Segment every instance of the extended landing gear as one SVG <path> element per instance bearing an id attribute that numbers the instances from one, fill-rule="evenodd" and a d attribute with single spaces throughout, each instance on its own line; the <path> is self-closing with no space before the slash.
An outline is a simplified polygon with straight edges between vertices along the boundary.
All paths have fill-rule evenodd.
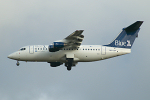
<path id="1" fill-rule="evenodd" d="M 65 66 L 66 66 L 68 71 L 70 71 L 72 67 L 73 63 L 73 58 L 67 58 L 66 61 Z"/>
<path id="2" fill-rule="evenodd" d="M 67 64 L 64 65 L 66 66 L 68 71 L 70 71 L 72 69 L 72 65 L 70 64 L 65 65 Z"/>
<path id="3" fill-rule="evenodd" d="M 16 64 L 18 67 L 20 64 L 18 60 Z"/>

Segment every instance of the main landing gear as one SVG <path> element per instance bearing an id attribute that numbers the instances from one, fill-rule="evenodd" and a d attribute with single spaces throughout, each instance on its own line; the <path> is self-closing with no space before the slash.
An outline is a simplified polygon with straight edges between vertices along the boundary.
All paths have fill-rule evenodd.
<path id="1" fill-rule="evenodd" d="M 73 63 L 73 58 L 67 58 L 66 61 L 65 66 L 66 66 L 68 71 L 70 71 L 72 67 Z"/>
<path id="2" fill-rule="evenodd" d="M 18 67 L 20 64 L 18 60 L 16 64 Z"/>

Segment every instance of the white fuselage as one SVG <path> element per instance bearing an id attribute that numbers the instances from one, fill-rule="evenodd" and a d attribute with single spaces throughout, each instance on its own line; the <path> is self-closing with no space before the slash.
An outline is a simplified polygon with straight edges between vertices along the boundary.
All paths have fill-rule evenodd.
<path id="1" fill-rule="evenodd" d="M 22 47 L 26 49 L 24 50 L 20 50 L 11 54 L 7 57 L 12 58 L 15 60 L 22 61 L 27 61 L 44 62 L 63 62 L 63 64 L 66 60 L 66 58 L 74 58 L 74 62 L 88 62 L 101 60 L 111 58 L 113 57 L 122 55 L 127 54 L 131 52 L 131 49 L 123 48 L 118 48 L 105 46 L 97 45 L 82 45 L 78 48 L 74 48 L 70 49 L 66 48 L 62 48 L 62 49 L 56 52 L 49 52 L 48 47 L 48 45 L 32 45 L 28 46 Z"/>

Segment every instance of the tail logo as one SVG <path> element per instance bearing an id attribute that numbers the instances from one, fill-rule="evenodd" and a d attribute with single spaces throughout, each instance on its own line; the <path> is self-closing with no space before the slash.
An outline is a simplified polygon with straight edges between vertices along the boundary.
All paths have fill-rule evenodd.
<path id="1" fill-rule="evenodd" d="M 127 46 L 131 46 L 130 41 L 131 40 L 127 40 Z"/>
<path id="2" fill-rule="evenodd" d="M 123 42 L 119 40 L 115 40 L 115 46 L 131 46 L 130 40 L 127 40 L 127 42 Z"/>

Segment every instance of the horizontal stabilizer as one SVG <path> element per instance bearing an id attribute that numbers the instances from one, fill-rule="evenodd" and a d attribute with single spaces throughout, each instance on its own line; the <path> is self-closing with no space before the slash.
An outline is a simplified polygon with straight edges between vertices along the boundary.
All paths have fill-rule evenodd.
<path id="1" fill-rule="evenodd" d="M 141 25 L 142 25 L 143 21 L 138 21 L 134 23 L 126 28 L 124 29 L 127 31 L 131 31 L 138 30 Z"/>

